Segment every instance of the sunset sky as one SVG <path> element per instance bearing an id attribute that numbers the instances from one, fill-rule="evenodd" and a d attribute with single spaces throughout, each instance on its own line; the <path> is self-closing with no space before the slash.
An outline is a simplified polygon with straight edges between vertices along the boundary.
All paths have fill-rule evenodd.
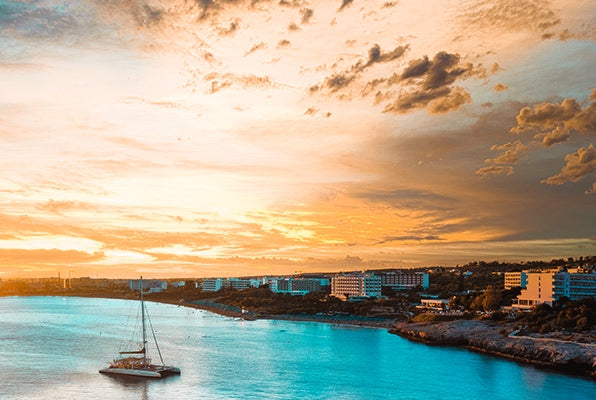
<path id="1" fill-rule="evenodd" d="M 499 0 L 492 1 L 226 0 L 0 0 L 0 278 L 58 275 L 113 277 L 184 277 L 233 276 L 459 264 L 477 260 L 518 261 L 596 255 L 596 5 L 595 1 Z"/>

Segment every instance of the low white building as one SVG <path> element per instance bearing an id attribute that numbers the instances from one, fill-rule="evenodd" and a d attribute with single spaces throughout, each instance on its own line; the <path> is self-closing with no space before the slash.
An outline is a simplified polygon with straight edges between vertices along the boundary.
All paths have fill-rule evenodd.
<path id="1" fill-rule="evenodd" d="M 420 308 L 439 310 L 442 310 L 448 308 L 449 300 L 445 299 L 440 299 L 424 298 L 426 299 L 421 299 L 421 304 Z"/>

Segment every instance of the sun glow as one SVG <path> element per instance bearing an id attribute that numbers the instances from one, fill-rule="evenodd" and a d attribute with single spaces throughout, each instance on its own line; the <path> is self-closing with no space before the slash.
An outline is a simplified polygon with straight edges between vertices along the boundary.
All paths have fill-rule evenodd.
<path id="1" fill-rule="evenodd" d="M 428 263 L 462 263 L 474 258 L 565 257 L 594 254 L 594 203 L 593 126 L 589 119 L 595 103 L 593 3 L 561 0 L 538 2 L 412 1 L 324 2 L 185 2 L 62 2 L 50 0 L 4 6 L 0 35 L 0 86 L 7 95 L 0 99 L 0 142 L 2 146 L 0 189 L 0 275 L 43 275 L 60 267 L 108 276 L 122 276 L 143 270 L 166 276 L 168 271 L 209 276 L 292 271 L 338 270 L 347 266 L 419 266 Z"/>

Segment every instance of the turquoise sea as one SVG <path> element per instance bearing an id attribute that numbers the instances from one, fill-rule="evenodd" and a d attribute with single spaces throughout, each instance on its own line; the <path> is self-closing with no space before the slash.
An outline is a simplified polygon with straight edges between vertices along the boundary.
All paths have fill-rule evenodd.
<path id="1" fill-rule="evenodd" d="M 147 306 L 166 363 L 182 368 L 182 375 L 154 381 L 119 379 L 97 373 L 117 354 L 119 346 L 131 338 L 138 302 L 122 300 L 50 297 L 7 297 L 0 300 L 0 399 L 14 400 L 59 399 L 177 400 L 218 399 L 474 399 L 532 400 L 565 399 L 596 399 L 596 383 L 590 379 L 565 375 L 471 352 L 463 349 L 434 347 L 413 343 L 379 329 L 338 326 L 320 323 L 259 320 L 244 321 L 187 308 L 148 302 Z"/>

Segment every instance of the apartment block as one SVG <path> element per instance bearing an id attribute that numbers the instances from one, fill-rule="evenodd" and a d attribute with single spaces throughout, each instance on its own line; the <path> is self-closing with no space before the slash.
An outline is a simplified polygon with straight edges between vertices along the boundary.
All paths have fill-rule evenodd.
<path id="1" fill-rule="evenodd" d="M 130 290 L 141 290 L 141 281 L 142 283 L 142 287 L 145 292 L 152 293 L 159 292 L 163 291 L 167 289 L 168 285 L 167 281 L 156 280 L 152 279 L 142 279 L 144 280 L 136 279 L 132 279 L 128 281 Z"/>
<path id="2" fill-rule="evenodd" d="M 429 287 L 429 274 L 424 272 L 409 273 L 401 271 L 384 273 L 381 276 L 382 286 L 390 287 L 394 290 L 404 290 L 419 287 L 426 289 Z"/>
<path id="3" fill-rule="evenodd" d="M 381 277 L 374 274 L 341 274 L 334 276 L 331 280 L 331 295 L 339 298 L 343 300 L 348 300 L 354 297 L 381 297 L 381 286 L 382 282 Z"/>
<path id="4" fill-rule="evenodd" d="M 527 276 L 527 271 L 521 271 L 517 272 L 505 272 L 504 277 L 504 289 L 510 289 L 518 287 L 526 288 L 527 284 L 528 274 Z"/>
<path id="5" fill-rule="evenodd" d="M 251 279 L 229 278 L 206 278 L 202 280 L 202 290 L 209 292 L 214 292 L 218 291 L 223 288 L 233 288 L 238 290 L 242 290 L 251 287 L 259 287 L 261 282 L 259 279 Z"/>
<path id="6" fill-rule="evenodd" d="M 323 280 L 319 279 L 303 278 L 278 278 L 270 280 L 270 289 L 272 292 L 283 293 L 289 293 L 295 295 L 303 295 L 312 292 L 321 290 L 322 286 Z"/>
<path id="7" fill-rule="evenodd" d="M 554 270 L 536 271 L 527 271 L 527 286 L 514 301 L 513 308 L 523 309 L 527 309 L 539 304 L 545 303 L 551 305 L 555 301 L 562 297 L 566 297 L 572 300 L 576 300 L 591 297 L 596 297 L 596 272 L 592 270 L 576 269 L 568 271 L 557 269 Z"/>

